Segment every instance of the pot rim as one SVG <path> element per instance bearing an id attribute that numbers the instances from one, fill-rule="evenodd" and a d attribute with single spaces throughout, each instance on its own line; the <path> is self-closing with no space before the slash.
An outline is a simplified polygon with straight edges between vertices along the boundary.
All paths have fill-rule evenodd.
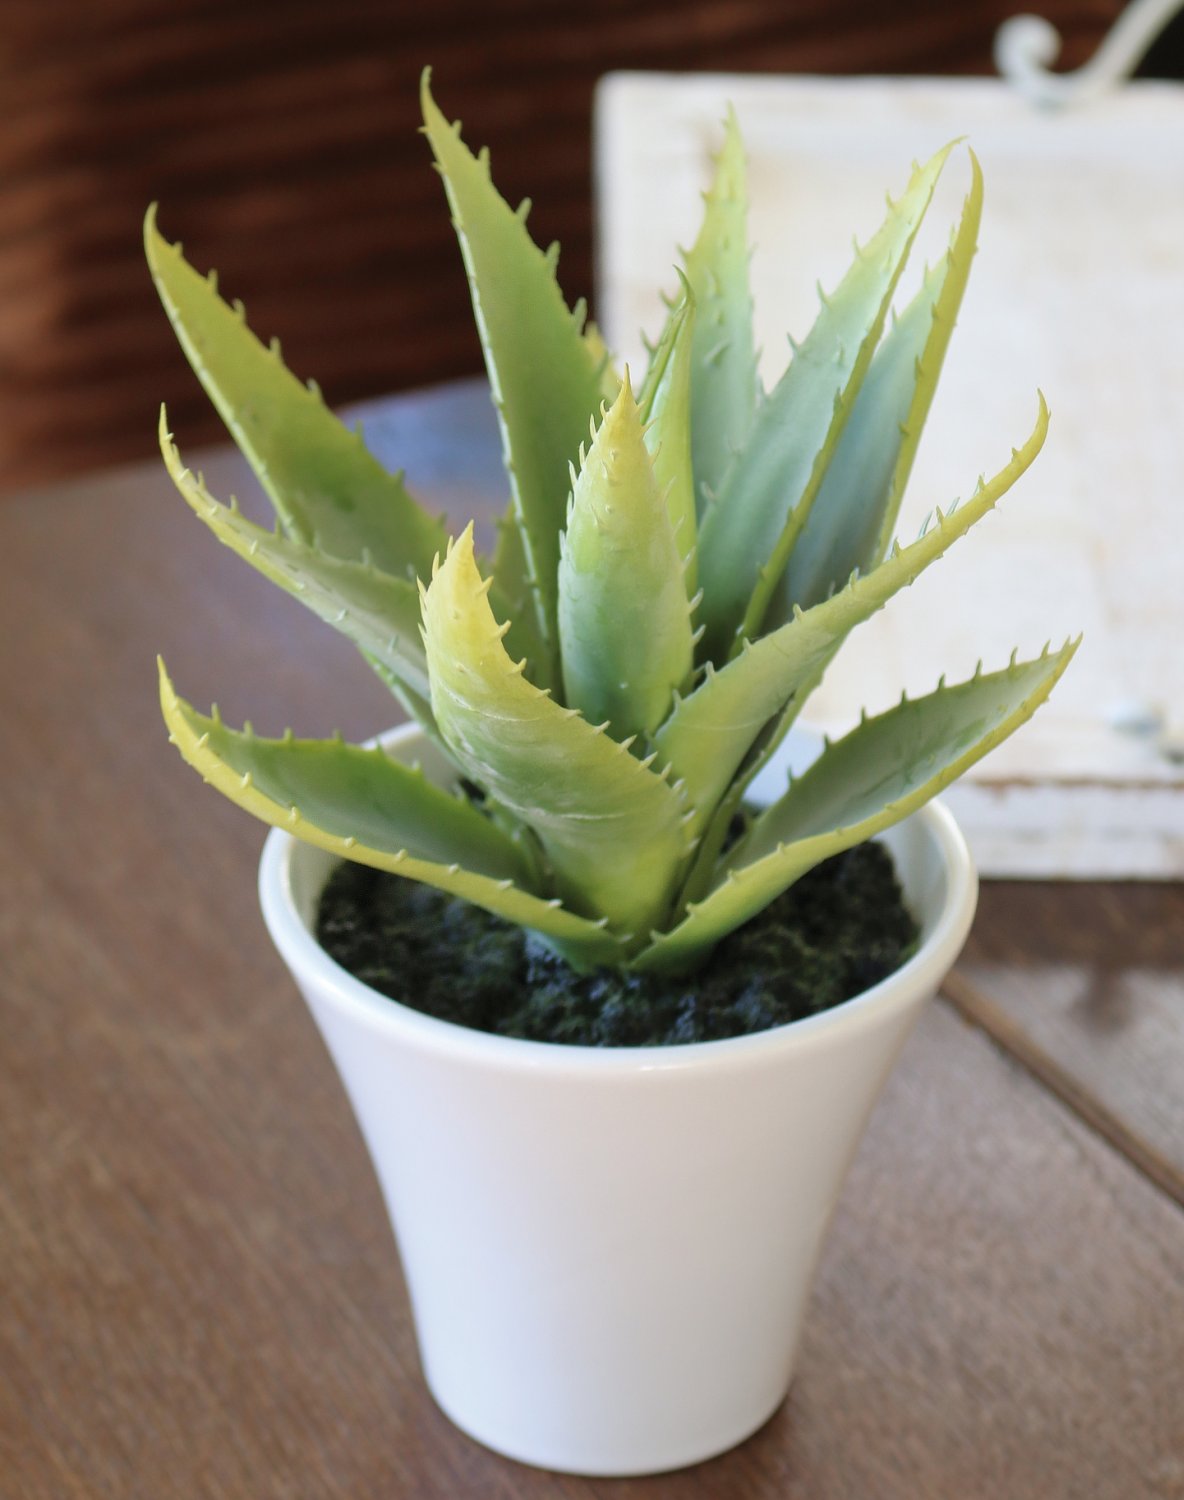
<path id="1" fill-rule="evenodd" d="M 264 921 L 277 949 L 300 984 L 315 983 L 318 996 L 363 1025 L 383 1033 L 397 1035 L 427 1051 L 497 1066 L 580 1074 L 635 1074 L 752 1062 L 755 1054 L 772 1055 L 833 1041 L 836 1032 L 858 1030 L 885 1009 L 904 1008 L 920 992 L 935 992 L 961 950 L 971 925 L 977 903 L 978 879 L 967 844 L 951 812 L 935 798 L 903 821 L 920 826 L 937 850 L 945 873 L 945 900 L 928 936 L 900 968 L 863 992 L 823 1012 L 762 1031 L 720 1040 L 650 1046 L 594 1047 L 499 1036 L 428 1015 L 372 989 L 345 970 L 323 949 L 300 914 L 293 885 L 293 860 L 326 854 L 276 827 L 266 837 L 260 862 L 258 888 Z M 412 738 L 421 731 L 412 723 L 380 737 L 383 742 Z"/>

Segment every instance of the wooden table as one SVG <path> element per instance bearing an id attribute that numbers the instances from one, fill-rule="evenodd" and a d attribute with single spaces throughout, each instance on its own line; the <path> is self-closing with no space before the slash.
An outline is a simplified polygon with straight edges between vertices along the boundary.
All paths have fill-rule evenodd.
<path id="1" fill-rule="evenodd" d="M 1184 1496 L 1184 894 L 1179 886 L 988 886 L 973 936 L 946 993 L 916 1032 L 871 1123 L 826 1248 L 792 1395 L 762 1432 L 731 1454 L 678 1476 L 596 1483 L 545 1475 L 493 1457 L 454 1430 L 425 1394 L 394 1245 L 359 1136 L 322 1044 L 258 920 L 253 883 L 262 830 L 198 781 L 167 745 L 156 705 L 153 654 L 163 652 L 182 692 L 265 729 L 368 736 L 393 717 L 385 692 L 346 645 L 212 542 L 152 464 L 0 503 L 2 772 L 0 786 L 0 1494 L 7 1500 L 449 1496 L 690 1496 L 872 1500 L 1108 1500 Z M 385 457 L 399 455 L 418 491 L 461 519 L 501 495 L 496 441 L 484 395 L 464 385 L 382 404 L 368 430 Z M 217 491 L 242 482 L 238 461 L 221 452 L 204 466 Z"/>

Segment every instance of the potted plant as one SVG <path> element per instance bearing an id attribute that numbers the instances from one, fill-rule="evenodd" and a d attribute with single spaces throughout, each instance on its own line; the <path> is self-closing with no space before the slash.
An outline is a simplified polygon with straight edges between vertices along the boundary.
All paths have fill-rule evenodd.
<path id="1" fill-rule="evenodd" d="M 700 232 L 641 385 L 615 370 L 594 327 L 565 305 L 546 254 L 494 188 L 486 155 L 473 156 L 432 100 L 424 75 L 424 123 L 456 222 L 503 437 L 512 498 L 491 560 L 477 557 L 472 526 L 453 539 L 283 365 L 147 217 L 150 269 L 186 353 L 275 506 L 275 533 L 216 500 L 180 459 L 161 413 L 161 449 L 176 487 L 218 538 L 354 641 L 416 723 L 369 747 L 262 736 L 198 713 L 159 678 L 170 739 L 205 779 L 273 827 L 260 871 L 264 916 L 313 1011 L 352 1098 L 396 1227 L 429 1385 L 456 1423 L 492 1447 L 535 1464 L 593 1474 L 639 1473 L 687 1464 L 733 1445 L 762 1423 L 785 1395 L 813 1264 L 859 1134 L 898 1048 L 960 948 L 974 911 L 975 880 L 963 842 L 934 795 L 1029 717 L 1065 670 L 1076 642 L 866 717 L 754 810 L 804 702 L 846 637 L 992 509 L 1041 448 L 1048 414 L 1000 472 L 902 546 L 893 540 L 896 516 L 972 261 L 983 194 L 978 164 L 947 251 L 890 327 L 888 309 L 950 147 L 914 172 L 768 394 L 757 383 L 748 286 L 744 157 L 736 121 L 729 117 Z M 712 953 L 818 865 L 876 835 L 886 838 L 920 934 L 911 958 L 857 996 L 802 1020 L 720 1040 L 597 1048 L 479 1032 L 378 993 L 335 964 L 315 938 L 318 899 L 342 859 L 409 878 L 517 925 L 573 985 L 619 984 L 618 1010 L 652 980 L 690 997 Z"/>

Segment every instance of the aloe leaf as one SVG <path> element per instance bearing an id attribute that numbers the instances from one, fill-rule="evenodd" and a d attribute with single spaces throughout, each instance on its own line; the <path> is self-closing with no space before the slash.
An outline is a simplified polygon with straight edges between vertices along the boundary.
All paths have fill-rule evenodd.
<path id="1" fill-rule="evenodd" d="M 552 649 L 543 637 L 536 612 L 535 599 L 519 527 L 512 505 L 497 523 L 497 540 L 491 564 L 492 581 L 489 601 L 499 619 L 511 622 L 505 641 L 506 649 L 515 660 L 525 660 L 528 677 L 539 687 L 551 687 L 557 664 Z"/>
<path id="2" fill-rule="evenodd" d="M 274 505 L 285 528 L 295 538 L 345 560 L 360 561 L 364 550 L 378 567 L 399 578 L 428 577 L 432 561 L 447 541 L 442 523 L 424 512 L 407 491 L 400 476 L 389 474 L 368 451 L 360 434 L 346 427 L 325 406 L 318 390 L 301 382 L 284 366 L 277 342 L 267 347 L 249 331 L 241 305 L 229 306 L 217 295 L 215 278 L 202 276 L 185 261 L 179 245 L 170 244 L 157 232 L 154 207 L 145 220 L 144 239 L 148 262 L 163 304 L 189 362 Z"/>
<path id="3" fill-rule="evenodd" d="M 692 667 L 692 630 L 679 549 L 627 374 L 620 393 L 593 439 L 576 478 L 560 556 L 558 617 L 565 700 L 592 723 L 608 722 L 609 733 L 618 741 L 650 733 L 668 713 L 676 690 L 687 681 Z"/>
<path id="4" fill-rule="evenodd" d="M 718 663 L 739 647 L 739 639 L 756 634 L 823 479 L 880 337 L 892 295 L 951 146 L 945 148 L 915 172 L 900 200 L 891 206 L 885 222 L 857 256 L 835 293 L 823 297 L 820 313 L 808 336 L 796 350 L 786 373 L 761 407 L 746 445 L 729 472 L 717 501 L 709 508 L 701 527 L 700 583 L 703 589 L 704 657 Z"/>
<path id="5" fill-rule="evenodd" d="M 971 679 L 951 687 L 942 682 L 934 692 L 918 698 L 906 698 L 880 715 L 865 718 L 844 737 L 827 745 L 813 765 L 775 802 L 766 807 L 726 859 L 725 869 L 736 870 L 775 853 L 779 846 L 819 837 L 832 838 L 841 832 L 845 848 L 852 840 L 847 835 L 857 829 L 859 839 L 867 838 L 924 804 L 1022 725 L 1051 692 L 1077 649 L 1077 638 L 1053 653 L 1046 647 L 1039 657 L 1020 663 L 1014 653 L 1008 667 L 986 675 L 980 668 Z"/>
<path id="6" fill-rule="evenodd" d="M 391 758 L 383 749 L 355 746 L 338 739 L 267 738 L 255 734 L 249 725 L 239 732 L 225 725 L 219 716 L 205 717 L 179 698 L 161 663 L 160 678 L 162 710 L 171 731 L 184 730 L 185 747 L 200 748 L 208 761 L 217 760 L 237 783 L 249 772 L 249 788 L 283 808 L 286 822 L 295 824 L 301 819 L 338 838 L 352 837 L 358 845 L 390 855 L 401 850 L 413 858 L 448 864 L 461 860 L 469 871 L 496 879 L 527 880 L 530 866 L 514 842 L 463 797 L 434 785 L 418 770 Z M 237 789 L 223 773 L 215 777 L 220 789 L 233 797 Z"/>
<path id="7" fill-rule="evenodd" d="M 232 731 L 216 716 L 203 716 L 178 697 L 161 662 L 160 687 L 162 710 L 171 740 L 189 764 L 232 801 L 261 820 L 341 857 L 432 885 L 541 934 L 578 969 L 621 960 L 620 945 L 600 926 L 527 889 L 530 864 L 516 844 L 463 799 L 434 786 L 417 770 L 400 764 L 380 749 L 367 749 L 335 741 L 264 738 L 247 729 Z"/>
<path id="8" fill-rule="evenodd" d="M 927 274 L 919 293 L 884 336 L 854 404 L 805 525 L 790 556 L 779 590 L 782 619 L 788 618 L 794 604 L 807 608 L 823 599 L 856 570 L 865 571 L 882 557 L 889 545 L 970 272 L 981 218 L 983 177 L 977 160 L 971 152 L 972 184 L 946 254 Z"/>
<path id="9" fill-rule="evenodd" d="M 723 936 L 754 915 L 813 866 L 895 824 L 925 804 L 1022 725 L 1048 697 L 1078 646 L 1073 640 L 1056 652 L 1010 666 L 949 688 L 941 684 L 933 694 L 902 702 L 879 716 L 866 718 L 841 740 L 828 745 L 816 762 L 764 811 L 727 857 L 713 887 L 669 934 L 657 937 L 634 962 L 640 969 L 675 969 L 694 961 Z"/>
<path id="10" fill-rule="evenodd" d="M 1042 396 L 1033 433 L 1005 467 L 988 482 L 982 482 L 966 502 L 955 502 L 944 515 L 939 508 L 934 521 L 909 547 L 895 547 L 890 557 L 866 575 L 853 575 L 842 591 L 803 611 L 799 606 L 788 623 L 754 642 L 745 642 L 740 654 L 719 671 L 709 667 L 698 689 L 680 702 L 653 739 L 660 756 L 685 783 L 687 799 L 694 810 L 691 829 L 698 834 L 763 729 L 774 716 L 783 715 L 775 739 L 778 744 L 815 684 L 852 630 L 884 606 L 891 597 L 909 585 L 996 505 L 1037 457 L 1048 432 L 1048 410 Z"/>
<path id="11" fill-rule="evenodd" d="M 571 708 L 562 708 L 528 681 L 507 655 L 474 560 L 471 525 L 453 545 L 423 595 L 424 635 L 432 687 L 432 708 L 441 731 L 459 765 L 503 806 L 535 831 L 558 879 L 560 893 L 573 909 L 607 918 L 621 934 L 647 927 L 665 915 L 677 869 L 686 847 L 681 798 L 677 790 Z"/>
<path id="12" fill-rule="evenodd" d="M 405 677 L 397 676 L 389 667 L 368 652 L 362 651 L 363 657 L 402 708 L 407 716 L 417 722 L 445 760 L 455 765 L 452 755 L 440 734 L 431 709 L 429 696 L 414 689 Z"/>
<path id="13" fill-rule="evenodd" d="M 525 222 L 526 203 L 515 213 L 492 184 L 487 151 L 475 157 L 460 140 L 459 127 L 447 121 L 432 99 L 426 71 L 421 92 L 425 129 L 443 179 L 464 260 L 499 423 L 521 545 L 543 639 L 554 645 L 559 540 L 569 488 L 568 473 L 601 403 L 602 359 L 582 334 L 582 310 L 569 311 L 555 277 L 557 246 L 544 254 L 531 240 Z"/>
<path id="14" fill-rule="evenodd" d="M 758 401 L 757 361 L 754 343 L 747 235 L 747 192 L 744 148 L 734 111 L 729 108 L 724 124 L 724 141 L 716 162 L 713 182 L 704 196 L 704 216 L 696 241 L 685 257 L 685 271 L 696 309 L 692 348 L 691 425 L 696 503 L 719 493 L 725 477 L 749 435 Z"/>
<path id="15" fill-rule="evenodd" d="M 689 284 L 684 284 L 684 295 L 676 306 L 652 358 L 639 399 L 642 421 L 645 425 L 645 441 L 652 458 L 655 476 L 666 497 L 666 505 L 680 556 L 685 559 L 684 582 L 688 599 L 697 593 L 697 520 L 693 472 L 691 414 L 692 365 L 695 306 Z"/>
<path id="16" fill-rule="evenodd" d="M 223 505 L 208 492 L 200 476 L 186 467 L 168 432 L 166 414 L 162 408 L 159 432 L 160 444 L 168 474 L 193 511 L 219 539 L 264 576 L 294 596 L 312 612 L 348 637 L 380 667 L 406 686 L 421 705 L 431 693 L 421 636 L 418 584 L 406 578 L 390 576 L 367 561 L 341 560 L 296 540 L 251 523 L 234 505 Z"/>

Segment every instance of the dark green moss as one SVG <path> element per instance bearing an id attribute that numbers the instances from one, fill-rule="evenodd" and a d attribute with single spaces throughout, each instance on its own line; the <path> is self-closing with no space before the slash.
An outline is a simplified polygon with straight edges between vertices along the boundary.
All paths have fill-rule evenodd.
<path id="1" fill-rule="evenodd" d="M 588 1046 L 640 1046 L 722 1039 L 781 1025 L 838 1005 L 895 970 L 912 952 L 919 932 L 903 901 L 890 858 L 881 845 L 866 844 L 831 859 L 807 874 L 763 912 L 721 942 L 705 965 L 693 975 L 673 979 L 606 969 L 579 976 L 538 939 L 496 917 L 431 888 L 354 864 L 338 866 L 321 897 L 316 936 L 331 957 L 371 988 L 440 1019 L 507 1036 Z"/>

